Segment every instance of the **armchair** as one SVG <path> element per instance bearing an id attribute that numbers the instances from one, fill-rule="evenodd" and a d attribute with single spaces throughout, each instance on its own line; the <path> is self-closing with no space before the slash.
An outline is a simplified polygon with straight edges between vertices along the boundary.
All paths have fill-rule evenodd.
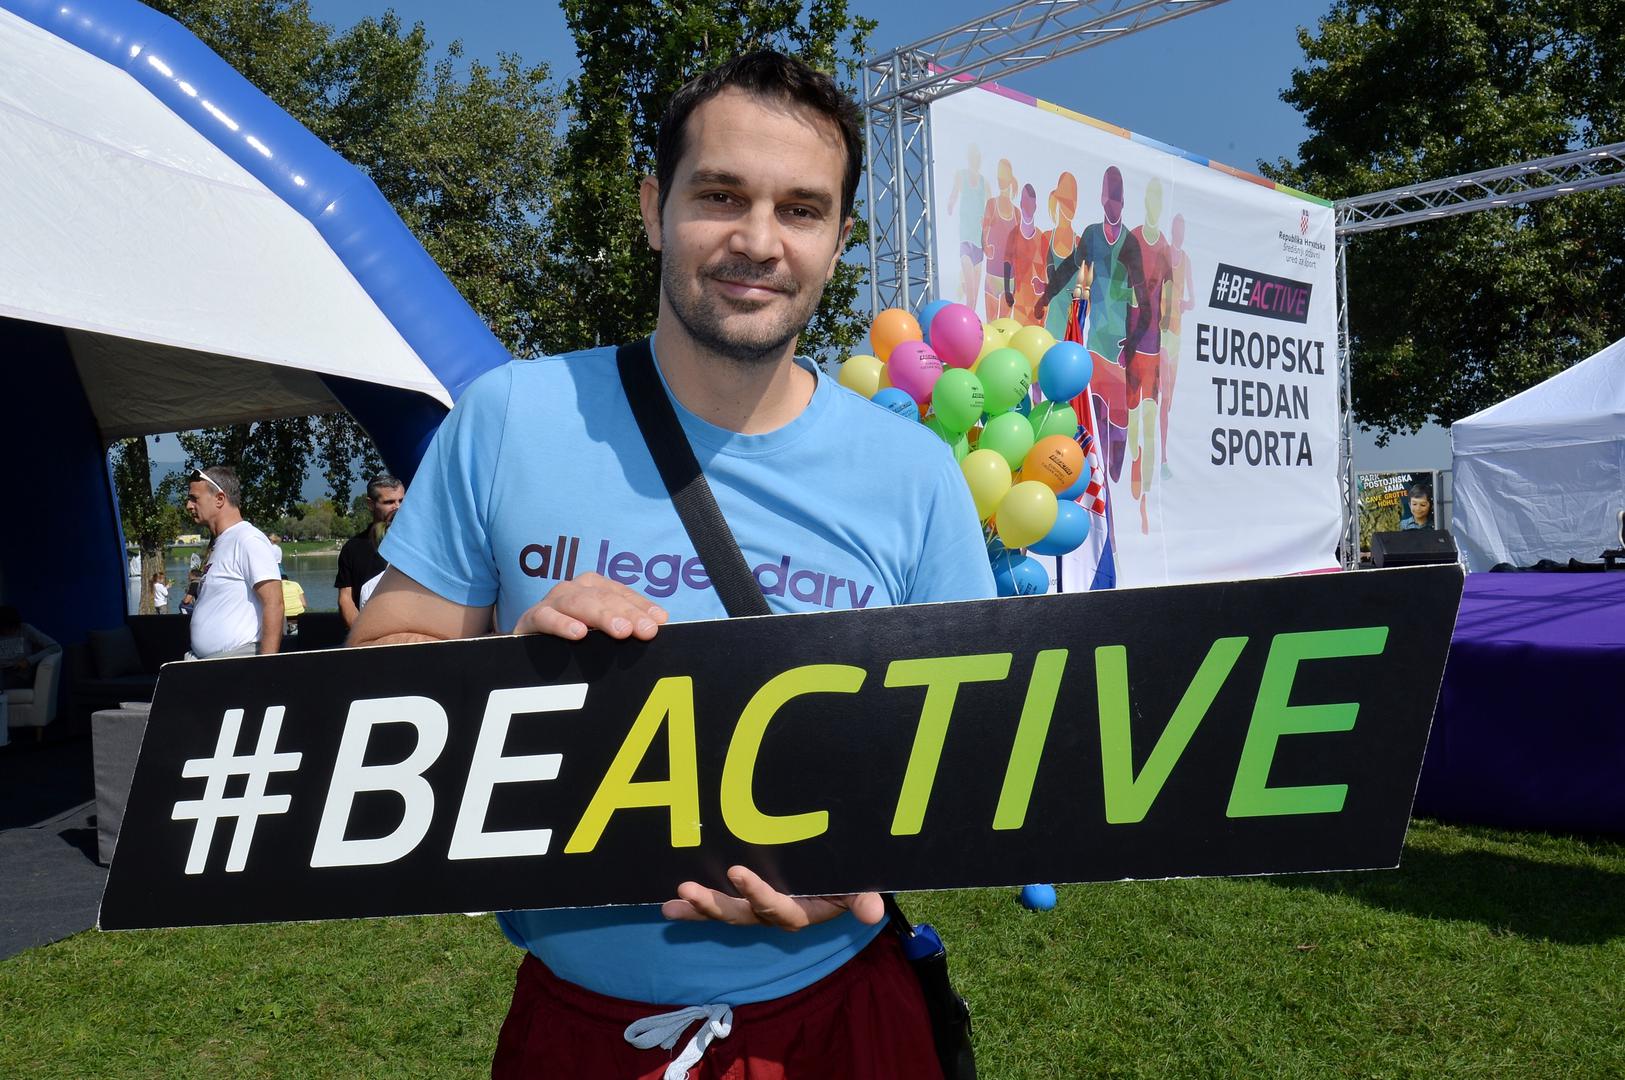
<path id="1" fill-rule="evenodd" d="M 56 716 L 60 670 L 63 654 L 59 649 L 41 658 L 36 667 L 33 687 L 7 689 L 4 694 L 7 705 L 7 722 L 11 728 L 32 727 L 36 729 L 36 737 L 43 737 L 43 730 Z"/>

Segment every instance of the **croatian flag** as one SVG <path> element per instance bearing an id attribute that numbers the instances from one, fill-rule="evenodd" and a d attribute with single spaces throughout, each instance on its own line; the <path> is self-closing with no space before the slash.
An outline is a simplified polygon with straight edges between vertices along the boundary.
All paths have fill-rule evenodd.
<path id="1" fill-rule="evenodd" d="M 1090 511 L 1090 531 L 1083 545 L 1061 559 L 1061 576 L 1067 591 L 1084 591 L 1073 584 L 1087 582 L 1088 591 L 1114 588 L 1116 582 L 1109 512 L 1110 495 L 1097 422 L 1090 391 L 1087 387 L 1071 404 L 1080 421 L 1078 440 L 1085 454 L 1090 480 L 1078 502 Z M 1082 321 L 1088 302 L 1080 298 L 1072 300 L 1064 340 L 1085 344 Z"/>

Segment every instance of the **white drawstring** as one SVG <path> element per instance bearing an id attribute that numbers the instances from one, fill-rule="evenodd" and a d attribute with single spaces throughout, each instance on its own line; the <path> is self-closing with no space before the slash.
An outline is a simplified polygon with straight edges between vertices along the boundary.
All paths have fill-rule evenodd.
<path id="1" fill-rule="evenodd" d="M 705 1021 L 663 1073 L 664 1080 L 686 1080 L 689 1069 L 698 1062 L 714 1039 L 727 1037 L 731 1031 L 733 1015 L 732 1008 L 724 1003 L 706 1006 L 692 1006 L 643 1018 L 629 1025 L 624 1034 L 625 1040 L 638 1049 L 650 1049 L 657 1045 L 669 1050 L 673 1048 L 684 1030 L 697 1019 Z"/>

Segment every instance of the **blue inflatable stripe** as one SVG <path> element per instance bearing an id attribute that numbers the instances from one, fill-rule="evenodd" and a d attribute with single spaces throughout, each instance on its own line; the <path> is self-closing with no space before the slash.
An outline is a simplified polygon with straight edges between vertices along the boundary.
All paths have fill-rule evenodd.
<path id="1" fill-rule="evenodd" d="M 133 0 L 0 0 L 0 6 L 84 51 L 128 73 L 163 104 L 315 226 L 321 236 L 404 339 L 455 400 L 479 374 L 509 361 L 508 353 L 406 227 L 370 179 L 298 123 L 177 22 Z"/>

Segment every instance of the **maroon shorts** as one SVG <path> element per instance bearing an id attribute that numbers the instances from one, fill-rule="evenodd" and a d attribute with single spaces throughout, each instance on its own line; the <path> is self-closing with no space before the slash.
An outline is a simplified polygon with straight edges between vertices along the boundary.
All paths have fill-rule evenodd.
<path id="1" fill-rule="evenodd" d="M 690 1080 L 794 1080 L 805 1077 L 839 1077 L 845 1080 L 942 1080 L 920 987 L 894 934 L 886 930 L 849 962 L 816 983 L 783 998 L 735 1007 L 731 1034 L 712 1042 L 697 1066 L 689 1071 Z M 657 1080 L 699 1023 L 685 1033 L 675 1049 L 635 1049 L 623 1036 L 632 1022 L 671 1010 L 672 1006 L 649 1005 L 601 995 L 560 979 L 528 952 L 519 967 L 511 1006 L 500 1033 L 492 1067 L 493 1080 L 564 1078 L 571 1080 Z"/>

